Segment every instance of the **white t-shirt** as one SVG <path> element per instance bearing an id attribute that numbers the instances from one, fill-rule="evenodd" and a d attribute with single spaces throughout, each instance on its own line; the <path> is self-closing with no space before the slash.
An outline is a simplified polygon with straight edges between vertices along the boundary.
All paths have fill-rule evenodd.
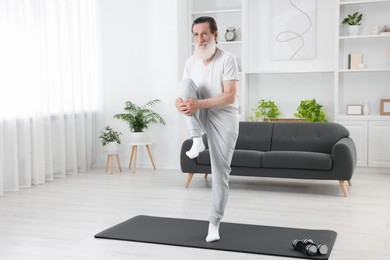
<path id="1" fill-rule="evenodd" d="M 205 65 L 203 61 L 199 58 L 197 56 L 193 55 L 187 59 L 183 75 L 183 79 L 188 78 L 192 79 L 198 88 L 198 92 L 199 91 L 203 98 L 208 98 L 217 96 L 223 92 L 223 81 L 228 80 L 239 80 L 238 73 L 238 69 L 237 62 L 235 58 L 232 54 L 219 49 L 218 49 L 216 54 L 212 61 L 209 64 Z M 228 105 L 238 108 L 238 102 L 237 95 L 234 104 Z"/>

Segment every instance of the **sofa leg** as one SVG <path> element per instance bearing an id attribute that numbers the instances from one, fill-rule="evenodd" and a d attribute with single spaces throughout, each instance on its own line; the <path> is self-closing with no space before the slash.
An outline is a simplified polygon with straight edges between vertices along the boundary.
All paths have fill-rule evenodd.
<path id="1" fill-rule="evenodd" d="M 185 188 L 188 188 L 194 174 L 195 173 L 188 173 L 188 176 L 185 184 Z"/>
<path id="2" fill-rule="evenodd" d="M 343 192 L 346 198 L 347 196 L 348 198 L 348 193 L 347 188 L 345 184 L 345 181 L 343 180 L 339 180 L 340 185 Z"/>
<path id="3" fill-rule="evenodd" d="M 207 179 L 208 175 L 209 174 L 205 173 L 204 178 Z"/>

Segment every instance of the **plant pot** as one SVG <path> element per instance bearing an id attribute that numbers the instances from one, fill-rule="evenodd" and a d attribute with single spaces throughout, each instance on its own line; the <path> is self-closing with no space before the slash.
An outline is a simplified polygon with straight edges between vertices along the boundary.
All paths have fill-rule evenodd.
<path id="1" fill-rule="evenodd" d="M 145 132 L 132 132 L 131 135 L 131 141 L 136 143 L 143 142 L 147 141 L 147 136 Z"/>
<path id="2" fill-rule="evenodd" d="M 107 145 L 107 152 L 110 153 L 114 153 L 118 151 L 118 143 L 116 142 L 109 142 Z"/>
<path id="3" fill-rule="evenodd" d="M 360 27 L 359 25 L 349 25 L 348 27 L 348 31 L 349 35 L 354 36 L 354 35 L 358 35 Z"/>

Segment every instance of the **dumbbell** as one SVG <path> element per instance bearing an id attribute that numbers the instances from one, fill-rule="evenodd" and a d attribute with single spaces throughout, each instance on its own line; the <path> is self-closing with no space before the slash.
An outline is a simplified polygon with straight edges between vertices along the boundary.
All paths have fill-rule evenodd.
<path id="1" fill-rule="evenodd" d="M 328 253 L 328 247 L 324 244 L 317 244 L 319 245 L 314 244 L 313 240 L 309 239 L 305 239 L 301 240 L 295 239 L 292 243 L 293 247 L 296 249 L 303 250 L 309 255 L 314 255 L 318 254 L 320 255 L 324 255 Z"/>
<path id="2" fill-rule="evenodd" d="M 305 239 L 301 240 L 296 239 L 292 241 L 292 245 L 294 249 L 300 250 L 304 250 L 307 255 L 316 255 L 317 253 L 317 249 L 315 245 L 312 243 L 314 243 L 313 240 L 309 239 Z"/>

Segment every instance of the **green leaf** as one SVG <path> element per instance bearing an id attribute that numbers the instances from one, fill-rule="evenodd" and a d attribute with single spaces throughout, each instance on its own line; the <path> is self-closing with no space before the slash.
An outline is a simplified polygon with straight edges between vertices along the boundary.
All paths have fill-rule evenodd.
<path id="1" fill-rule="evenodd" d="M 250 116 L 250 120 L 253 121 L 258 121 L 258 119 L 263 118 L 261 117 L 274 118 L 279 117 L 281 113 L 280 112 L 277 105 L 276 105 L 274 101 L 261 99 L 257 102 L 256 107 L 252 108 L 252 111 L 254 111 L 254 116 Z"/>
<path id="2" fill-rule="evenodd" d="M 165 121 L 159 114 L 152 110 L 148 108 L 156 105 L 161 101 L 158 99 L 154 99 L 141 106 L 138 106 L 130 101 L 126 101 L 124 109 L 126 113 L 122 113 L 114 115 L 114 118 L 121 119 L 127 123 L 131 131 L 136 132 L 141 132 L 148 128 L 149 125 L 155 123 L 165 125 Z"/>
<path id="3" fill-rule="evenodd" d="M 346 18 L 343 19 L 342 24 L 355 25 L 360 25 L 361 23 L 362 17 L 363 19 L 363 14 L 358 13 L 360 12 L 356 12 L 351 15 L 352 14 L 348 14 Z"/>
<path id="4" fill-rule="evenodd" d="M 120 135 L 123 133 L 115 131 L 109 126 L 105 126 L 101 131 L 101 135 L 98 137 L 102 139 L 102 145 L 104 146 L 111 142 L 116 142 L 119 144 L 121 143 L 120 139 Z"/>
<path id="5" fill-rule="evenodd" d="M 328 122 L 326 121 L 324 112 L 322 110 L 323 106 L 322 105 L 317 103 L 315 99 L 311 99 L 313 100 L 302 100 L 299 105 L 297 109 L 297 113 L 293 114 L 297 117 L 306 118 L 308 122 Z"/>

